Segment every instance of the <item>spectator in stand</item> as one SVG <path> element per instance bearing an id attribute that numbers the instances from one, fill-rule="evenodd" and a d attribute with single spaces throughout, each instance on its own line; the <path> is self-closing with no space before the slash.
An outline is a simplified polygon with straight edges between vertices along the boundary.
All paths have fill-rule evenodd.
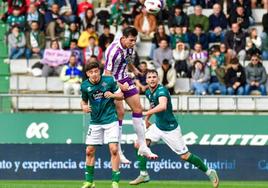
<path id="1" fill-rule="evenodd" d="M 155 31 L 157 27 L 157 22 L 156 17 L 152 14 L 148 14 L 145 8 L 143 8 L 141 13 L 135 17 L 134 24 L 135 27 L 138 31 L 141 38 L 141 39 L 148 40 L 152 39 L 154 36 Z"/>
<path id="2" fill-rule="evenodd" d="M 38 22 L 39 26 L 39 27 L 42 31 L 44 28 L 44 16 L 38 11 L 36 6 L 35 3 L 31 3 L 29 7 L 28 12 L 26 19 L 27 19 L 26 29 L 29 30 L 31 29 L 31 23 L 34 21 Z"/>
<path id="3" fill-rule="evenodd" d="M 208 93 L 212 95 L 213 95 L 219 90 L 221 95 L 225 95 L 226 93 L 226 88 L 224 80 L 225 73 L 225 69 L 219 66 L 219 62 L 217 62 L 217 59 L 213 58 L 211 58 L 210 63 L 209 70 L 210 68 L 210 82 L 208 88 Z"/>
<path id="4" fill-rule="evenodd" d="M 169 17 L 168 22 L 168 26 L 172 34 L 174 31 L 174 26 L 177 26 L 178 25 L 183 27 L 183 33 L 186 33 L 187 31 L 187 29 L 189 25 L 189 19 L 187 15 L 183 12 L 183 10 L 182 6 L 175 6 L 174 10 L 170 16 Z"/>
<path id="5" fill-rule="evenodd" d="M 81 18 L 79 19 L 83 20 L 85 16 L 85 12 L 89 9 L 93 9 L 94 8 L 93 4 L 90 3 L 89 0 L 86 0 L 82 1 L 82 2 L 78 4 L 77 15 Z"/>
<path id="6" fill-rule="evenodd" d="M 144 94 L 147 88 L 148 88 L 148 84 L 146 82 L 146 75 L 148 70 L 147 65 L 148 64 L 144 61 L 142 61 L 139 66 L 139 68 L 140 74 L 136 76 L 135 80 L 135 84 L 140 94 Z"/>
<path id="7" fill-rule="evenodd" d="M 174 49 L 176 48 L 176 44 L 179 42 L 188 43 L 188 38 L 187 34 L 183 33 L 183 27 L 178 25 L 175 28 L 175 33 L 173 34 L 171 34 L 170 39 L 171 48 Z"/>
<path id="8" fill-rule="evenodd" d="M 216 60 L 218 64 L 219 67 L 224 67 L 225 65 L 225 52 L 221 52 L 221 50 L 225 50 L 226 49 L 224 44 L 219 45 L 221 46 L 216 46 L 211 49 L 211 58 Z"/>
<path id="9" fill-rule="evenodd" d="M 259 55 L 256 54 L 251 56 L 251 61 L 247 66 L 245 69 L 246 75 L 246 82 L 245 91 L 245 95 L 249 95 L 252 90 L 259 90 L 263 96 L 266 95 L 267 95 L 266 87 L 265 86 L 267 79 L 267 73 L 259 58 Z"/>
<path id="10" fill-rule="evenodd" d="M 254 54 L 258 54 L 261 55 L 261 44 L 262 46 L 261 42 L 262 42 L 260 37 L 259 37 L 257 33 L 257 29 L 255 28 L 251 28 L 250 31 L 249 35 L 246 39 L 246 59 L 248 60 L 252 58 L 250 57 Z"/>
<path id="11" fill-rule="evenodd" d="M 8 41 L 10 52 L 9 59 L 18 59 L 24 54 L 26 41 L 25 42 L 25 37 L 24 33 L 20 31 L 20 29 L 16 26 L 14 26 L 11 31 L 11 32 L 8 36 Z"/>
<path id="12" fill-rule="evenodd" d="M 14 26 L 18 26 L 21 30 L 24 30 L 26 21 L 25 18 L 26 17 L 22 14 L 19 13 L 21 12 L 19 7 L 14 7 L 13 10 L 12 14 L 8 16 L 7 20 L 7 24 L 8 23 L 10 28 Z"/>
<path id="13" fill-rule="evenodd" d="M 261 36 L 262 42 L 262 59 L 264 60 L 268 60 L 268 13 L 267 13 L 263 15 L 262 21 L 263 31 Z M 267 5 L 268 7 L 268 3 L 267 1 Z"/>
<path id="14" fill-rule="evenodd" d="M 81 48 L 86 48 L 89 44 L 89 39 L 92 35 L 95 39 L 97 45 L 99 41 L 98 42 L 98 37 L 92 24 L 88 24 L 85 31 L 82 32 L 79 38 L 78 42 L 78 46 Z"/>
<path id="15" fill-rule="evenodd" d="M 154 53 L 153 62 L 156 69 L 160 68 L 164 59 L 166 59 L 171 60 L 173 56 L 172 51 L 169 47 L 168 45 L 168 41 L 165 39 L 161 39 L 159 44 L 159 48 L 155 49 Z"/>
<path id="16" fill-rule="evenodd" d="M 194 92 L 195 95 L 206 95 L 210 79 L 210 72 L 207 66 L 200 61 L 198 60 L 196 61 L 195 61 L 193 66 L 192 73 L 192 83 L 191 87 Z"/>
<path id="17" fill-rule="evenodd" d="M 227 29 L 228 22 L 226 17 L 222 10 L 221 5 L 217 3 L 213 5 L 213 15 L 212 13 L 209 17 L 209 42 L 220 42 L 224 41 L 224 35 Z"/>
<path id="18" fill-rule="evenodd" d="M 92 8 L 90 8 L 86 10 L 85 15 L 81 21 L 82 23 L 83 29 L 85 30 L 89 24 L 92 25 L 93 25 L 93 26 L 96 30 L 98 26 L 97 17 L 95 16 L 94 9 Z"/>
<path id="19" fill-rule="evenodd" d="M 25 0 L 4 0 L 6 1 L 8 5 L 7 10 L 8 8 L 7 12 L 0 16 L 2 17 L 0 17 L 5 23 L 6 21 L 8 17 L 8 16 L 12 15 L 15 8 L 19 10 L 19 15 L 24 15 L 26 13 L 27 9 L 26 3 Z"/>
<path id="20" fill-rule="evenodd" d="M 161 66 L 157 70 L 159 78 L 159 82 L 168 89 L 171 95 L 174 94 L 174 88 L 176 81 L 176 70 L 173 68 L 168 59 L 164 59 Z"/>
<path id="21" fill-rule="evenodd" d="M 232 13 L 236 12 L 236 8 L 239 6 L 243 7 L 243 8 L 245 11 L 246 16 L 250 17 L 251 20 L 252 18 L 252 11 L 250 3 L 250 0 L 231 0 L 233 1 L 228 1 L 227 4 L 227 12 L 231 14 L 234 14 Z"/>
<path id="22" fill-rule="evenodd" d="M 37 54 L 41 57 L 39 58 L 43 58 L 43 55 L 46 43 L 45 38 L 45 34 L 41 31 L 40 31 L 38 22 L 37 21 L 33 21 L 31 24 L 31 29 L 30 31 L 26 33 L 26 53 L 25 53 L 27 60 L 31 58 L 32 56 L 32 54 Z"/>
<path id="23" fill-rule="evenodd" d="M 201 62 L 205 65 L 207 63 L 208 57 L 208 52 L 205 50 L 203 50 L 202 45 L 200 43 L 196 43 L 194 47 L 194 49 L 191 53 L 189 58 L 190 60 L 190 65 L 193 66 L 194 62 L 198 61 L 197 60 Z"/>
<path id="24" fill-rule="evenodd" d="M 106 49 L 110 44 L 111 44 L 114 39 L 114 33 L 113 35 L 110 31 L 110 26 L 108 25 L 104 25 L 103 29 L 103 33 L 104 34 L 100 35 L 99 40 L 99 45 L 101 48 L 104 53 Z"/>
<path id="25" fill-rule="evenodd" d="M 204 31 L 204 32 L 208 32 L 209 30 L 209 20 L 207 16 L 206 18 L 206 16 L 202 14 L 202 7 L 200 5 L 196 5 L 198 6 L 195 6 L 194 10 L 194 14 L 191 14 L 189 17 L 189 29 L 192 33 L 194 31 L 194 27 L 198 24 L 200 24 L 202 27 Z"/>
<path id="26" fill-rule="evenodd" d="M 246 38 L 245 34 L 240 28 L 239 24 L 237 23 L 233 23 L 232 26 L 231 30 L 226 32 L 225 37 L 225 42 L 224 42 L 227 48 L 227 52 L 230 57 L 235 58 L 233 57 L 238 57 L 240 62 L 243 62 L 245 59 L 246 55 L 245 46 L 246 42 L 245 38 Z M 226 63 L 229 64 L 229 62 Z"/>
<path id="27" fill-rule="evenodd" d="M 200 5 L 202 8 L 211 9 L 215 3 L 217 3 L 221 1 L 222 0 L 190 0 L 192 6 Z"/>
<path id="28" fill-rule="evenodd" d="M 168 45 L 170 42 L 170 36 L 166 34 L 164 25 L 163 24 L 159 24 L 157 28 L 157 30 L 155 34 L 154 33 L 154 38 L 152 39 L 152 43 L 149 57 L 151 58 L 149 59 L 153 59 L 154 55 L 154 52 L 156 48 L 159 48 L 159 44 L 162 39 L 166 39 L 164 40 L 168 41 Z"/>
<path id="29" fill-rule="evenodd" d="M 127 4 L 123 2 L 120 0 L 116 0 L 116 3 L 113 4 L 111 10 L 110 26 L 111 25 L 120 25 L 124 19 L 123 14 L 123 12 L 129 12 L 130 9 L 129 4 Z"/>
<path id="30" fill-rule="evenodd" d="M 189 36 L 189 42 L 191 49 L 194 49 L 195 44 L 198 43 L 202 44 L 202 48 L 206 50 L 208 49 L 208 40 L 207 33 L 206 35 L 203 31 L 202 25 L 198 24 L 196 25 L 195 25 L 193 33 L 190 33 Z"/>
<path id="31" fill-rule="evenodd" d="M 70 47 L 70 43 L 73 39 L 78 40 L 80 36 L 79 27 L 77 23 L 74 22 L 70 24 L 68 28 L 67 27 L 64 33 L 63 45 L 63 49 L 68 49 Z"/>
<path id="32" fill-rule="evenodd" d="M 186 47 L 184 43 L 179 41 L 178 43 L 177 41 L 176 47 L 173 51 L 173 58 L 175 62 L 174 68 L 175 68 L 177 75 L 177 77 L 187 77 L 188 69 L 187 60 L 189 56 L 189 51 Z"/>
<path id="33" fill-rule="evenodd" d="M 97 57 L 98 62 L 101 62 L 103 56 L 102 49 L 97 45 L 96 44 L 95 38 L 94 36 L 90 36 L 89 39 L 89 45 L 85 48 L 84 49 L 84 61 L 87 62 L 92 55 L 93 57 L 93 55 Z"/>
<path id="34" fill-rule="evenodd" d="M 137 15 L 140 14 L 144 6 L 143 3 L 144 5 L 144 0 L 138 0 L 134 6 L 133 5 L 132 14 L 132 19 L 134 20 Z"/>
<path id="35" fill-rule="evenodd" d="M 236 9 L 236 11 L 232 13 L 231 14 L 229 18 L 230 25 L 232 25 L 234 23 L 238 23 L 240 27 L 241 28 L 245 30 L 247 30 L 249 28 L 250 24 L 249 20 L 249 16 L 245 14 L 245 11 L 243 7 L 241 6 L 237 6 Z"/>
<path id="36" fill-rule="evenodd" d="M 226 73 L 225 76 L 225 82 L 227 89 L 227 94 L 230 95 L 235 95 L 233 94 L 240 95 L 244 95 L 244 88 L 246 81 L 246 77 L 244 68 L 243 68 L 239 62 L 238 58 L 233 58 L 230 63 L 230 67 L 228 68 Z"/>
<path id="37" fill-rule="evenodd" d="M 58 62 L 57 61 L 57 66 L 53 61 L 53 65 L 47 64 L 47 62 L 45 62 L 43 66 L 42 72 L 42 76 L 44 77 L 53 76 L 59 76 L 61 72 L 63 65 Z M 50 45 L 50 50 L 52 50 L 56 52 L 56 51 L 60 50 L 60 48 L 58 40 L 54 39 L 55 40 L 51 40 Z M 46 49 L 44 53 L 45 54 L 48 49 Z M 43 60 L 45 56 L 44 54 L 43 58 Z"/>
<path id="38" fill-rule="evenodd" d="M 71 51 L 72 55 L 75 55 L 76 56 L 76 60 L 77 64 L 83 66 L 84 64 L 84 60 L 83 53 L 80 48 L 77 47 L 77 41 L 78 40 L 74 39 L 72 41 L 71 39 L 69 50 Z"/>
<path id="39" fill-rule="evenodd" d="M 268 10 L 268 0 L 251 0 L 251 8 L 253 9 L 254 7 L 254 9 L 259 7 L 263 7 L 264 9 Z"/>
<path id="40" fill-rule="evenodd" d="M 54 40 L 55 38 L 60 36 L 63 33 L 65 25 L 63 20 L 64 20 L 62 16 L 59 15 L 59 6 L 57 4 L 53 4 L 51 7 L 51 10 L 47 11 L 45 15 L 46 33 L 50 38 L 50 39 Z"/>
<path id="41" fill-rule="evenodd" d="M 77 15 L 76 17 L 77 13 L 77 0 L 55 0 L 55 3 L 59 5 L 60 9 L 59 14 L 62 16 L 65 23 L 69 24 L 73 22 L 77 22 L 78 20 Z"/>
<path id="42" fill-rule="evenodd" d="M 72 93 L 75 95 L 79 95 L 80 93 L 80 87 L 82 80 L 82 67 L 76 63 L 76 57 L 73 55 L 70 57 L 69 64 L 64 66 L 62 69 L 60 76 L 61 80 L 64 82 L 64 94 L 67 95 L 71 95 Z"/>

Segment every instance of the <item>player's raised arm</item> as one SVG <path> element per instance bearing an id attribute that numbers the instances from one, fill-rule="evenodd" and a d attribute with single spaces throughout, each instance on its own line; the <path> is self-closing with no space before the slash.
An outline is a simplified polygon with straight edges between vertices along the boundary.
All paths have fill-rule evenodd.
<path id="1" fill-rule="evenodd" d="M 163 96 L 160 96 L 159 99 L 159 104 L 153 108 L 149 110 L 148 111 L 143 113 L 143 115 L 147 115 L 145 116 L 156 114 L 154 113 L 158 113 L 166 110 L 167 108 L 167 97 Z"/>

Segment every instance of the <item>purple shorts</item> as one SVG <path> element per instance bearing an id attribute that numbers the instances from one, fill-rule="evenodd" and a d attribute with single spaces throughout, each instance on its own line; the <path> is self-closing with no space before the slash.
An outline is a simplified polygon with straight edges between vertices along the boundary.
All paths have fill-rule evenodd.
<path id="1" fill-rule="evenodd" d="M 122 91 L 124 95 L 124 98 L 126 98 L 130 97 L 139 93 L 136 87 L 131 79 L 132 78 L 127 77 L 121 80 L 118 80 L 119 83 L 124 84 L 126 81 L 129 85 L 129 89 L 126 91 Z"/>

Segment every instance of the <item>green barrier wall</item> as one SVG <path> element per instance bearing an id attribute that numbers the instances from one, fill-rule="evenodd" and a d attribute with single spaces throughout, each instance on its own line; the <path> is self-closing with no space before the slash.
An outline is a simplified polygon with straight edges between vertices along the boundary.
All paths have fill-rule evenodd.
<path id="1" fill-rule="evenodd" d="M 196 144 L 203 145 L 268 145 L 268 116 L 238 115 L 181 115 L 177 114 L 177 118 L 182 128 L 185 140 L 187 144 L 192 145 Z M 2 113 L 0 116 L 0 143 L 84 143 L 84 137 L 87 127 L 88 117 L 81 114 L 62 114 L 48 113 L 14 114 L 8 114 Z M 130 114 L 127 115 L 123 124 L 127 125 L 123 127 L 123 143 L 132 143 L 136 138 L 131 125 L 132 122 Z"/>

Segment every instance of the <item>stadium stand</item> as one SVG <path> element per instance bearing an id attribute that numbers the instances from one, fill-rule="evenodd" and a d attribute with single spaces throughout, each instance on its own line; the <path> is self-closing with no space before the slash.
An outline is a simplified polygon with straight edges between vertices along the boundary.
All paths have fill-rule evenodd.
<path id="1" fill-rule="evenodd" d="M 8 45 L 6 39 L 8 28 L 8 24 L 1 21 L 0 26 L 0 44 L 1 48 L 0 53 L 0 94 L 14 94 L 12 101 L 9 96 L 0 97 L 0 111 L 9 111 L 13 109 L 26 110 L 72 110 L 76 111 L 80 110 L 79 101 L 79 96 L 63 96 L 63 83 L 58 76 L 46 77 L 36 77 L 32 75 L 31 67 L 42 60 L 38 56 L 28 60 L 24 58 L 20 59 L 8 59 Z M 242 96 L 244 97 L 218 95 L 214 96 L 193 96 L 191 87 L 192 83 L 190 74 L 185 77 L 178 77 L 174 88 L 175 94 L 172 100 L 173 110 L 192 111 L 231 111 L 235 110 L 248 111 L 253 110 L 268 111 L 268 103 L 267 97 L 260 97 L 258 92 L 252 92 L 253 96 Z M 142 40 L 137 43 L 136 50 L 140 60 L 148 60 L 153 47 L 151 41 L 146 40 Z M 252 10 L 252 16 L 254 19 L 254 25 L 251 25 L 250 28 L 257 28 L 258 37 L 262 35 L 263 29 L 262 21 L 263 17 L 268 11 L 259 7 Z M 93 1 L 94 9 L 95 13 L 98 17 L 97 22 L 99 23 L 103 22 L 102 14 L 111 13 L 111 5 L 109 0 L 106 7 L 100 7 L 98 1 Z M 167 18 L 163 17 L 158 17 L 159 23 L 164 22 L 166 33 L 172 37 L 173 29 L 168 27 Z M 194 13 L 194 7 L 190 6 L 188 0 L 183 8 L 187 15 Z M 110 25 L 111 33 L 115 34 L 120 31 L 122 26 L 118 25 Z M 201 13 L 208 17 L 213 13 L 213 9 L 204 8 Z M 0 14 L 6 13 L 7 8 L 7 4 L 1 2 Z M 103 25 L 98 24 L 97 28 L 97 35 L 103 34 Z M 142 103 L 145 109 L 149 108 L 148 102 L 142 97 Z M 268 74 L 268 60 L 263 60 L 262 63 Z M 129 0 L 129 4 L 133 7 L 137 3 L 133 0 Z M 46 46 L 49 47 L 50 43 L 50 39 L 46 36 Z M 208 47 L 212 48 L 220 43 L 210 43 Z M 251 62 L 247 60 L 241 63 L 245 67 Z M 133 18 L 125 17 L 132 25 Z M 41 98 L 33 94 L 40 94 L 45 96 Z M 129 106 L 125 105 L 125 108 L 129 110 Z M 28 97 L 22 96 L 29 93 Z M 265 87 L 268 88 L 268 80 Z M 67 23 L 64 27 L 68 28 Z M 54 94 L 59 95 L 57 98 Z M 79 4 L 81 1 L 77 1 Z"/>

